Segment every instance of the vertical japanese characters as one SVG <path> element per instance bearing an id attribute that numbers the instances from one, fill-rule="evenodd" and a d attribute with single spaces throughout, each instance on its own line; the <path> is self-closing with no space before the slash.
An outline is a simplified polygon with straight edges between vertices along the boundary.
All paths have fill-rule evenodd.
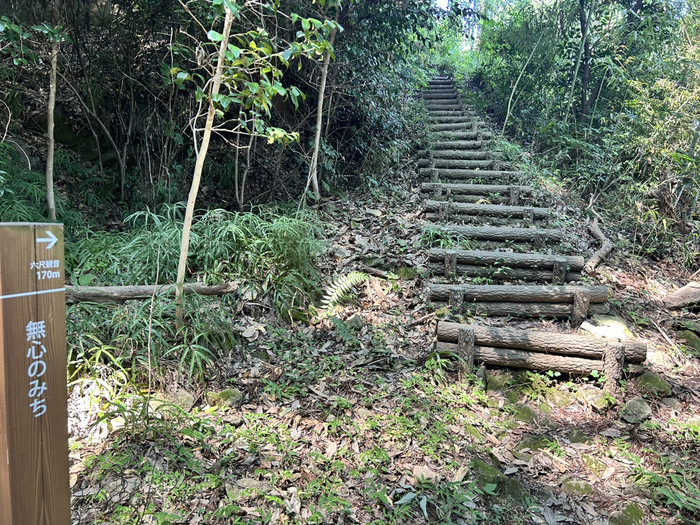
<path id="1" fill-rule="evenodd" d="M 28 346 L 26 357 L 29 361 L 27 372 L 30 381 L 28 395 L 30 399 L 30 407 L 35 418 L 44 415 L 47 409 L 45 396 L 47 388 L 46 382 L 42 379 L 45 375 L 47 370 L 47 364 L 44 358 L 47 351 L 46 347 L 44 343 L 46 338 L 46 330 L 45 321 L 30 321 L 26 326 L 26 334 Z"/>

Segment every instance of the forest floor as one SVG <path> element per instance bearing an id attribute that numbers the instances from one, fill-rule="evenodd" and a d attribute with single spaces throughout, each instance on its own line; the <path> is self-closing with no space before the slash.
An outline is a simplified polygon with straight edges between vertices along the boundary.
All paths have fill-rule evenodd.
<path id="1" fill-rule="evenodd" d="M 494 368 L 473 376 L 460 370 L 459 363 L 432 351 L 437 320 L 451 313 L 432 309 L 424 295 L 426 253 L 419 186 L 410 174 L 390 187 L 324 201 L 319 206 L 331 227 L 327 252 L 318 265 L 327 283 L 353 270 L 371 274 L 346 302 L 309 323 L 286 326 L 266 314 L 240 313 L 231 323 L 243 344 L 217 367 L 217 372 L 205 386 L 182 388 L 175 379 L 167 393 L 125 397 L 109 406 L 116 415 L 100 420 L 105 394 L 98 381 L 81 381 L 70 391 L 71 473 L 73 523 L 203 524 L 208 523 L 326 523 L 339 524 L 432 523 L 571 524 L 700 523 L 700 359 L 685 352 L 670 330 L 677 317 L 698 318 L 687 312 L 672 315 L 661 303 L 662 296 L 681 284 L 688 273 L 672 261 L 649 262 L 618 251 L 598 269 L 596 281 L 612 288 L 615 307 L 637 339 L 648 343 L 649 359 L 645 368 L 660 374 L 672 391 L 643 392 L 653 415 L 635 426 L 620 418 L 620 407 L 639 393 L 640 368 L 630 371 L 623 382 L 623 400 L 604 395 L 601 377 L 579 377 Z M 534 320 L 513 322 L 522 327 L 572 331 L 568 323 Z M 560 213 L 579 213 L 563 206 L 561 196 L 555 203 Z M 479 323 L 498 324 L 504 320 L 480 318 Z"/>

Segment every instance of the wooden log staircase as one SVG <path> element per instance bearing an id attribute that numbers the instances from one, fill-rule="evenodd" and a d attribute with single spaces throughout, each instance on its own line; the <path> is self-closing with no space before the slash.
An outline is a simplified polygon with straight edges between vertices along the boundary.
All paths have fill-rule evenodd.
<path id="1" fill-rule="evenodd" d="M 474 317 L 568 319 L 575 329 L 590 315 L 609 313 L 608 287 L 583 284 L 584 260 L 583 255 L 558 253 L 565 233 L 552 225 L 553 212 L 549 208 L 536 206 L 533 201 L 534 189 L 524 181 L 524 174 L 512 163 L 504 160 L 493 144 L 494 135 L 484 120 L 462 102 L 450 78 L 434 77 L 422 94 L 435 138 L 418 163 L 426 220 L 425 234 L 438 245 L 430 249 L 428 267 L 433 276 L 426 289 L 426 295 L 436 308 L 448 308 L 456 315 Z M 481 326 L 477 323 L 457 323 L 442 321 L 437 326 L 436 351 L 454 353 L 470 366 L 474 363 L 585 374 L 595 371 L 620 370 L 623 363 L 642 363 L 646 358 L 646 345 L 632 341 L 621 342 L 559 331 L 524 330 L 507 327 Z"/>

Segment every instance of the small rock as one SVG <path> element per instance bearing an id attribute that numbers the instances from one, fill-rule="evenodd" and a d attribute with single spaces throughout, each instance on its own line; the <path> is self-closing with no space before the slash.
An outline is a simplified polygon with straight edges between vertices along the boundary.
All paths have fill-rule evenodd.
<path id="1" fill-rule="evenodd" d="M 671 385 L 662 377 L 660 375 L 653 372 L 646 372 L 635 381 L 635 383 L 638 391 L 643 395 L 648 395 L 660 397 L 668 397 L 671 393 Z"/>
<path id="2" fill-rule="evenodd" d="M 548 390 L 545 397 L 547 401 L 556 407 L 561 408 L 565 407 L 571 404 L 572 399 L 571 395 L 567 392 L 566 392 L 553 388 Z"/>
<path id="3" fill-rule="evenodd" d="M 632 424 L 640 423 L 650 417 L 652 413 L 651 408 L 647 402 L 641 398 L 637 397 L 632 399 L 627 402 L 620 412 L 622 419 Z"/>
<path id="4" fill-rule="evenodd" d="M 177 410 L 173 407 L 178 407 L 184 411 L 188 411 L 192 408 L 195 399 L 193 395 L 183 389 L 180 389 L 174 392 L 164 392 L 155 394 L 149 401 L 149 408 L 153 411 L 165 415 L 177 415 Z"/>
<path id="5" fill-rule="evenodd" d="M 530 435 L 523 438 L 516 447 L 517 450 L 529 449 L 533 451 L 557 446 L 556 445 L 556 440 L 551 435 L 545 434 L 538 435 Z"/>
<path id="6" fill-rule="evenodd" d="M 692 348 L 696 352 L 700 352 L 700 337 L 695 332 L 688 330 L 685 330 L 677 332 L 677 336 L 681 339 L 685 340 L 684 345 Z"/>
<path id="7" fill-rule="evenodd" d="M 345 321 L 346 325 L 351 328 L 358 330 L 362 328 L 364 325 L 364 321 L 360 315 L 356 314 L 354 314 L 349 318 Z"/>
<path id="8" fill-rule="evenodd" d="M 518 404 L 513 406 L 515 419 L 519 421 L 532 424 L 536 422 L 538 416 L 537 412 L 528 406 L 523 404 Z"/>
<path id="9" fill-rule="evenodd" d="M 220 392 L 206 392 L 205 397 L 208 404 L 213 407 L 239 407 L 243 402 L 243 394 L 238 388 L 234 388 L 232 389 L 227 389 Z"/>
<path id="10" fill-rule="evenodd" d="M 614 399 L 608 394 L 600 388 L 590 386 L 586 388 L 580 388 L 576 393 L 576 397 L 585 403 L 593 407 L 598 412 L 606 412 L 612 405 L 614 403 Z"/>
<path id="11" fill-rule="evenodd" d="M 588 454 L 583 454 L 582 457 L 583 462 L 590 472 L 591 471 L 597 478 L 602 478 L 603 475 L 607 468 L 606 464 L 595 456 Z"/>
<path id="12" fill-rule="evenodd" d="M 682 404 L 678 399 L 672 397 L 668 397 L 661 400 L 661 403 L 670 408 L 674 410 L 678 410 L 682 409 L 683 405 Z"/>
<path id="13" fill-rule="evenodd" d="M 614 514 L 610 519 L 610 523 L 613 525 L 636 525 L 642 522 L 644 517 L 644 513 L 637 503 L 633 502 L 624 507 L 626 508 L 620 512 Z"/>
<path id="14" fill-rule="evenodd" d="M 496 486 L 494 491 L 498 494 L 497 498 L 501 501 L 505 498 L 512 500 L 516 505 L 526 505 L 531 498 L 527 490 L 514 476 L 508 476 L 489 463 L 479 459 L 472 460 L 472 466 L 476 471 L 475 482 L 477 486 L 482 489 L 489 485 Z"/>
<path id="15" fill-rule="evenodd" d="M 574 495 L 580 495 L 580 496 L 592 494 L 593 490 L 592 485 L 587 482 L 575 478 L 570 476 L 564 476 L 560 481 L 563 489 L 566 493 Z"/>
<path id="16" fill-rule="evenodd" d="M 586 443 L 590 438 L 584 433 L 580 429 L 575 428 L 570 431 L 568 438 L 571 443 Z"/>
<path id="17" fill-rule="evenodd" d="M 625 320 L 618 316 L 598 315 L 594 315 L 591 319 L 583 322 L 579 328 L 590 333 L 594 336 L 622 341 L 629 338 L 634 338 Z"/>
<path id="18" fill-rule="evenodd" d="M 474 442 L 481 443 L 485 442 L 484 436 L 479 432 L 477 428 L 467 423 L 464 427 L 465 435 L 471 437 Z"/>
<path id="19" fill-rule="evenodd" d="M 489 390 L 500 390 L 504 388 L 507 384 L 511 382 L 513 378 L 511 373 L 506 371 L 498 370 L 488 370 L 487 373 L 487 385 Z"/>
<path id="20" fill-rule="evenodd" d="M 504 392 L 505 397 L 509 402 L 513 404 L 518 402 L 519 400 L 519 396 L 517 392 L 510 390 Z"/>

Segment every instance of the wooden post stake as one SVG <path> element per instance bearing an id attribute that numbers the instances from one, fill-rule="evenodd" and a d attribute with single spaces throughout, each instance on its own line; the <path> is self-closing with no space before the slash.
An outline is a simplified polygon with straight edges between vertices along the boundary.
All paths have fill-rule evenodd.
<path id="1" fill-rule="evenodd" d="M 460 355 L 464 360 L 464 364 L 467 373 L 471 373 L 474 367 L 474 356 L 475 352 L 474 345 L 475 339 L 473 327 L 461 327 L 458 332 L 458 351 Z"/>
<path id="2" fill-rule="evenodd" d="M 446 253 L 444 258 L 445 270 L 445 277 L 449 278 L 453 278 L 456 273 L 457 259 L 456 253 L 452 252 L 453 253 Z"/>
<path id="3" fill-rule="evenodd" d="M 604 365 L 603 369 L 605 377 L 605 383 L 604 387 L 605 391 L 617 399 L 621 399 L 621 390 L 619 382 L 622 377 L 622 371 L 624 364 L 625 353 L 624 344 L 614 343 L 608 343 L 605 349 L 604 358 Z"/>
<path id="4" fill-rule="evenodd" d="M 552 284 L 557 285 L 564 284 L 566 280 L 567 264 L 567 260 L 564 258 L 557 258 L 553 263 L 553 267 Z"/>
<path id="5" fill-rule="evenodd" d="M 576 291 L 574 294 L 574 301 L 572 317 L 572 325 L 576 327 L 580 326 L 586 318 L 588 314 L 590 303 L 590 293 L 583 291 Z"/>
<path id="6" fill-rule="evenodd" d="M 516 186 L 510 186 L 509 189 L 509 204 L 512 206 L 516 206 L 519 204 L 520 198 L 520 187 Z"/>
<path id="7" fill-rule="evenodd" d="M 64 263 L 62 226 L 54 224 L 5 224 L 0 225 L 0 447 L 3 456 L 0 462 L 0 525 L 67 525 L 71 524 L 69 477 L 67 411 Z"/>
<path id="8" fill-rule="evenodd" d="M 440 202 L 438 208 L 438 218 L 440 222 L 445 222 L 449 217 L 449 212 L 448 203 L 446 202 Z"/>
<path id="9" fill-rule="evenodd" d="M 449 301 L 448 303 L 451 308 L 461 308 L 464 301 L 464 297 L 462 291 L 458 289 L 451 289 L 449 296 Z"/>

